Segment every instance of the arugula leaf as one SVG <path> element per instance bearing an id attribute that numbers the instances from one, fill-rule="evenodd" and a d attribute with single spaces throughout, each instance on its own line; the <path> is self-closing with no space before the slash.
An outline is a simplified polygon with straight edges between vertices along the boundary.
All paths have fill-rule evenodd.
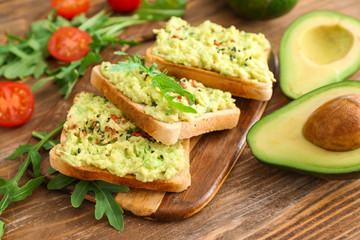
<path id="1" fill-rule="evenodd" d="M 72 193 L 71 198 L 71 202 L 72 206 L 76 208 L 80 206 L 83 201 L 84 200 L 87 193 L 91 188 L 89 188 L 89 186 L 91 183 L 90 181 L 82 180 L 81 179 L 75 186 L 74 192 Z"/>
<path id="2" fill-rule="evenodd" d="M 181 16 L 184 14 L 186 5 L 186 0 L 142 0 L 142 3 L 135 13 L 139 15 L 140 19 L 144 19 L 153 21 L 162 20 L 169 17 L 174 16 Z"/>
<path id="3" fill-rule="evenodd" d="M 4 222 L 0 220 L 0 238 L 3 237 L 5 229 L 5 223 Z"/>
<path id="4" fill-rule="evenodd" d="M 102 185 L 106 185 L 100 181 L 94 181 L 93 180 L 91 189 L 94 191 L 95 195 L 96 202 L 95 207 L 95 218 L 98 220 L 102 218 L 104 214 L 106 215 L 109 221 L 110 225 L 114 227 L 117 230 L 122 230 L 124 226 L 123 219 L 123 215 L 122 217 L 123 212 L 122 208 L 120 206 L 111 195 L 111 190 L 104 188 L 102 188 Z M 126 190 L 128 191 L 128 187 Z"/>
<path id="5" fill-rule="evenodd" d="M 196 113 L 198 112 L 194 109 L 179 102 L 172 101 L 177 97 L 167 94 L 170 93 L 175 93 L 181 96 L 185 97 L 189 100 L 189 104 L 192 105 L 195 103 L 195 99 L 193 95 L 189 92 L 184 90 L 184 88 L 171 77 L 167 76 L 165 71 L 162 72 L 155 68 L 158 66 L 154 63 L 150 68 L 145 65 L 143 60 L 138 54 L 134 55 L 132 59 L 128 54 L 123 52 L 118 51 L 114 53 L 118 55 L 124 55 L 128 61 L 118 62 L 117 64 L 110 67 L 109 71 L 124 71 L 128 70 L 132 72 L 136 70 L 140 70 L 144 72 L 148 76 L 152 78 L 151 86 L 159 88 L 162 94 L 169 104 L 173 107 L 183 112 Z"/>
<path id="6" fill-rule="evenodd" d="M 37 150 L 33 149 L 29 151 L 28 156 L 30 159 L 33 167 L 34 175 L 35 177 L 39 177 L 40 173 L 40 169 L 41 157 L 40 153 Z"/>
<path id="7" fill-rule="evenodd" d="M 104 214 L 108 217 L 109 222 L 111 226 L 118 230 L 122 230 L 124 225 L 123 222 L 123 211 L 120 206 L 115 200 L 112 195 L 112 193 L 125 192 L 129 191 L 129 188 L 125 186 L 121 186 L 103 181 L 95 180 L 94 181 L 80 180 L 75 186 L 75 188 L 71 196 L 71 200 L 72 206 L 76 208 L 80 206 L 85 198 L 86 194 L 90 191 L 94 192 L 96 201 L 95 206 L 95 218 L 98 220 L 102 218 Z M 51 180 L 48 184 L 48 189 L 60 189 L 72 183 L 78 179 L 74 178 L 61 174 Z"/>
<path id="8" fill-rule="evenodd" d="M 45 150 L 49 150 L 53 148 L 56 145 L 60 143 L 60 140 L 53 140 L 49 139 L 49 140 L 45 142 L 43 146 Z M 40 140 L 46 137 L 47 133 L 45 132 L 41 132 L 33 131 L 32 133 L 32 137 L 33 136 L 40 139 Z"/>
<path id="9" fill-rule="evenodd" d="M 12 180 L 8 180 L 1 178 L 0 179 L 0 183 L 1 187 L 0 189 L 0 193 L 4 194 L 4 196 L 0 202 L 0 212 L 1 212 L 6 209 L 11 202 L 19 201 L 25 199 L 26 197 L 31 195 L 33 190 L 39 186 L 43 181 L 44 180 L 44 176 L 43 176 L 36 178 L 29 181 L 23 186 L 19 188 L 17 183 Z"/>
<path id="10" fill-rule="evenodd" d="M 57 172 L 57 170 L 56 170 L 50 165 L 48 170 L 48 174 L 51 175 Z"/>
<path id="11" fill-rule="evenodd" d="M 78 179 L 74 178 L 61 174 L 55 177 L 48 183 L 47 188 L 53 190 L 58 190 L 63 188 L 67 186 L 77 180 Z"/>
<path id="12" fill-rule="evenodd" d="M 40 134 L 42 138 L 40 142 L 35 145 L 28 144 L 19 146 L 14 153 L 9 156 L 8 159 L 14 159 L 25 153 L 29 153 L 28 154 L 24 161 L 20 166 L 18 171 L 13 179 L 7 180 L 9 179 L 0 178 L 0 194 L 3 194 L 2 198 L 0 202 L 0 215 L 8 206 L 12 202 L 19 201 L 24 199 L 32 194 L 33 190 L 37 188 L 44 180 L 44 176 L 38 177 L 40 173 L 40 166 L 41 156 L 38 151 L 43 146 L 48 142 L 50 138 L 62 129 L 62 124 L 47 135 Z M 21 187 L 18 186 L 20 180 L 23 175 L 28 167 L 32 162 L 34 174 L 36 178 L 29 180 L 26 184 Z M 5 228 L 5 223 L 0 220 L 0 237 L 3 236 Z"/>
<path id="13" fill-rule="evenodd" d="M 18 157 L 25 153 L 26 153 L 32 150 L 33 148 L 34 150 L 34 146 L 30 144 L 27 143 L 26 145 L 19 145 L 17 149 L 16 148 L 15 152 L 11 154 L 11 155 L 6 158 L 9 160 L 13 160 Z"/>
<path id="14" fill-rule="evenodd" d="M 9 42 L 0 47 L 0 76 L 4 76 L 9 79 L 21 79 L 33 75 L 36 79 L 46 72 L 49 75 L 35 83 L 32 89 L 34 91 L 40 88 L 48 81 L 55 81 L 57 85 L 61 88 L 60 93 L 68 97 L 80 76 L 84 75 L 86 69 L 89 65 L 101 61 L 100 51 L 111 43 L 115 48 L 117 44 L 122 45 L 126 44 L 131 45 L 140 44 L 133 41 L 128 41 L 116 38 L 125 28 L 137 24 L 143 23 L 149 20 L 161 20 L 173 16 L 180 16 L 185 12 L 186 0 L 157 0 L 155 1 L 144 1 L 135 14 L 131 16 L 118 16 L 112 17 L 102 11 L 88 19 L 84 14 L 77 16 L 70 21 L 66 19 L 56 15 L 54 9 L 49 15 L 47 19 L 42 20 L 32 23 L 31 27 L 25 39 L 8 34 Z M 52 33 L 62 26 L 74 26 L 89 33 L 92 37 L 93 42 L 89 44 L 90 52 L 83 58 L 77 61 L 51 71 L 46 59 L 49 55 L 47 48 L 47 44 Z"/>

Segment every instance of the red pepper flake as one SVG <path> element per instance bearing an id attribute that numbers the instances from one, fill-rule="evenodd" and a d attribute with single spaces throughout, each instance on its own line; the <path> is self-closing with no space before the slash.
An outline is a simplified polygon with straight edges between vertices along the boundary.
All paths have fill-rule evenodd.
<path id="1" fill-rule="evenodd" d="M 133 132 L 132 135 L 137 137 L 142 135 L 140 134 L 142 133 L 137 133 Z"/>
<path id="2" fill-rule="evenodd" d="M 141 136 L 144 138 L 148 139 L 150 136 L 146 133 L 145 133 Z"/>
<path id="3" fill-rule="evenodd" d="M 231 42 L 235 42 L 235 40 L 231 39 Z"/>
<path id="4" fill-rule="evenodd" d="M 128 121 L 125 119 L 120 122 L 122 123 L 126 123 Z"/>
<path id="5" fill-rule="evenodd" d="M 220 46 L 220 42 L 219 42 L 215 40 L 214 41 L 214 45 L 215 45 L 219 47 Z"/>
<path id="6" fill-rule="evenodd" d="M 87 134 L 88 133 L 82 132 L 82 133 L 85 137 Z"/>
<path id="7" fill-rule="evenodd" d="M 111 132 L 111 136 L 114 136 L 116 134 L 112 133 Z"/>
<path id="8" fill-rule="evenodd" d="M 180 39 L 179 35 L 175 34 L 171 37 L 173 38 L 177 38 Z"/>
<path id="9" fill-rule="evenodd" d="M 194 81 L 193 79 L 191 82 L 191 85 L 196 88 L 197 86 Z"/>
<path id="10" fill-rule="evenodd" d="M 184 88 L 186 88 L 186 87 L 185 83 L 181 82 L 177 82 Z"/>
<path id="11" fill-rule="evenodd" d="M 117 137 L 113 140 L 117 141 L 119 139 Z"/>
<path id="12" fill-rule="evenodd" d="M 114 122 L 117 123 L 119 119 L 117 116 L 113 115 L 111 115 L 111 120 L 112 118 Z"/>
<path id="13" fill-rule="evenodd" d="M 100 142 L 100 140 L 97 140 L 96 143 L 99 144 Z"/>
<path id="14" fill-rule="evenodd" d="M 181 100 L 182 98 L 182 96 L 178 96 L 177 99 Z"/>
<path id="15" fill-rule="evenodd" d="M 75 127 L 79 127 L 78 123 L 77 125 L 76 123 Z"/>

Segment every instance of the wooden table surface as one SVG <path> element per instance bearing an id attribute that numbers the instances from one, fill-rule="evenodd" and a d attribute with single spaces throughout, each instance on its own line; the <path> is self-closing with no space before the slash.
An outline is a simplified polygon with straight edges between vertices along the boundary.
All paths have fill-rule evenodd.
<path id="1" fill-rule="evenodd" d="M 263 165 L 255 159 L 247 146 L 215 198 L 201 211 L 188 219 L 174 222 L 159 222 L 147 220 L 128 214 L 124 214 L 125 226 L 123 231 L 119 232 L 110 227 L 106 218 L 97 221 L 94 217 L 94 204 L 86 201 L 77 210 L 70 205 L 70 196 L 60 191 L 50 191 L 43 185 L 34 191 L 33 195 L 19 202 L 12 203 L 2 215 L 0 219 L 6 223 L 5 239 L 216 239 L 360 239 L 360 180 L 334 181 L 327 181 L 282 170 Z M 278 55 L 280 39 L 287 26 L 297 17 L 312 10 L 329 9 L 360 18 L 360 2 L 356 0 L 300 0 L 293 10 L 285 16 L 270 21 L 246 21 L 236 16 L 224 1 L 212 0 L 189 0 L 184 18 L 193 24 L 198 24 L 207 19 L 225 26 L 233 25 L 248 32 L 263 32 L 270 41 L 274 50 Z M 18 128 L 0 128 L 0 176 L 9 179 L 15 175 L 19 165 L 19 160 L 13 161 L 5 160 L 20 144 L 26 144 L 34 129 L 42 130 L 47 126 L 42 126 L 43 119 L 53 117 L 46 114 L 58 101 L 64 101 L 56 85 L 50 83 L 35 93 L 35 111 L 29 122 Z M 7 30 L 16 35 L 24 35 L 32 21 L 46 17 L 50 10 L 49 0 L 0 0 L 0 44 L 6 41 L 5 34 Z M 265 111 L 266 115 L 287 104 L 289 100 L 284 96 L 277 83 L 274 88 L 274 94 Z M 89 14 L 93 14 L 106 6 L 104 0 L 91 0 L 92 5 Z M 30 86 L 36 81 L 30 78 L 23 81 Z M 359 71 L 350 78 L 360 80 Z M 114 50 L 106 50 L 108 55 L 103 55 L 105 59 Z M 88 69 L 85 79 L 89 77 L 90 69 Z"/>

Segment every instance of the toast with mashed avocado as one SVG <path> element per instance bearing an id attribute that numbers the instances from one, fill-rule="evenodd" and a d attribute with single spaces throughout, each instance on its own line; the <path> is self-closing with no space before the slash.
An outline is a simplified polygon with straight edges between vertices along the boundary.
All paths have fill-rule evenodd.
<path id="1" fill-rule="evenodd" d="M 202 84 L 193 80 L 185 79 L 176 80 L 171 78 L 172 83 L 164 82 L 153 82 L 161 76 L 170 78 L 163 73 L 151 76 L 150 71 L 157 71 L 154 66 L 149 68 L 142 66 L 145 69 L 138 68 L 112 71 L 113 67 L 134 66 L 132 58 L 129 63 L 119 62 L 117 66 L 108 62 L 104 62 L 99 66 L 93 67 L 91 78 L 91 84 L 97 88 L 101 93 L 113 103 L 139 127 L 157 140 L 165 144 L 174 144 L 180 139 L 186 139 L 212 131 L 227 129 L 231 129 L 237 125 L 240 113 L 240 109 L 236 107 L 235 102 L 230 93 L 215 89 L 207 88 Z M 179 92 L 183 92 L 185 95 L 180 95 L 171 91 L 178 88 Z"/>
<path id="2" fill-rule="evenodd" d="M 55 146 L 50 152 L 50 164 L 55 170 L 72 177 L 88 180 L 101 180 L 115 184 L 161 191 L 179 192 L 184 190 L 189 186 L 191 181 L 189 169 L 189 140 L 180 140 L 172 145 L 165 145 L 158 142 L 139 128 L 132 122 L 117 108 L 110 102 L 104 98 L 90 93 L 82 92 L 75 97 L 73 105 L 69 111 L 61 136 L 61 143 Z"/>
<path id="3" fill-rule="evenodd" d="M 271 50 L 270 42 L 261 34 L 248 33 L 238 30 L 233 26 L 226 28 L 209 21 L 206 21 L 197 27 L 190 26 L 187 22 L 177 17 L 172 17 L 167 23 L 164 29 L 154 30 L 157 37 L 155 44 L 146 50 L 146 64 L 150 65 L 155 62 L 161 70 L 167 69 L 169 74 L 176 77 L 183 77 L 200 81 L 206 86 L 231 92 L 232 95 L 247 98 L 259 100 L 269 100 L 272 95 L 272 85 L 275 80 L 273 74 L 269 69 L 267 61 Z"/>

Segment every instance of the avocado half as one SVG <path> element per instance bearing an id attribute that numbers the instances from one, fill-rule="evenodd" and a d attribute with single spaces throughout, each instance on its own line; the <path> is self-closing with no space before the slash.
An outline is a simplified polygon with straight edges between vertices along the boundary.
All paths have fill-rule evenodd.
<path id="1" fill-rule="evenodd" d="M 340 96 L 351 94 L 356 94 L 360 95 L 360 82 L 354 81 L 345 81 L 325 86 L 308 93 L 276 111 L 263 118 L 253 125 L 247 136 L 247 142 L 254 156 L 262 162 L 272 165 L 314 175 L 322 178 L 331 179 L 339 179 L 356 178 L 360 177 L 360 147 L 354 150 L 341 152 L 326 150 L 313 144 L 304 137 L 302 131 L 304 125 L 312 113 L 326 102 Z"/>
<path id="2" fill-rule="evenodd" d="M 280 86 L 284 94 L 290 98 L 295 99 L 312 90 L 331 83 L 342 81 L 354 73 L 360 66 L 360 20 L 353 17 L 347 16 L 333 11 L 322 10 L 311 12 L 303 15 L 295 20 L 288 28 L 285 32 L 281 40 L 280 49 Z"/>

